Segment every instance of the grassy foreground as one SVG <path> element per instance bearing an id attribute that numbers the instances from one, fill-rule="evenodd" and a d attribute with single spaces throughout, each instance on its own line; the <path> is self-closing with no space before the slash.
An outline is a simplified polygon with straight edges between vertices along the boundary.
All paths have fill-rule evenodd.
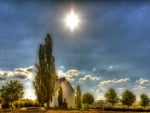
<path id="1" fill-rule="evenodd" d="M 42 109 L 44 110 L 40 109 L 42 110 L 38 109 L 20 109 L 18 110 L 0 110 L 0 113 L 116 113 L 117 111 L 108 111 L 96 110 L 97 109 L 93 110 L 95 109 L 82 111 L 76 110 L 46 110 Z M 128 110 L 128 113 L 141 113 L 141 112 L 129 112 Z M 119 110 L 118 113 L 127 113 L 125 112 L 121 112 Z M 147 112 L 143 112 L 142 113 L 146 113 Z"/>

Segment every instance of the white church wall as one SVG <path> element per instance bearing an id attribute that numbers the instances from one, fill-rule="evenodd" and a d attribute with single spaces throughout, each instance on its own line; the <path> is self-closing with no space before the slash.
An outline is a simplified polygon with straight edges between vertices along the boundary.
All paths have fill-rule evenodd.
<path id="1" fill-rule="evenodd" d="M 72 88 L 71 84 L 70 84 L 66 79 L 62 81 L 60 80 L 57 81 L 56 84 L 57 89 L 54 96 L 53 95 L 52 102 L 50 104 L 51 107 L 58 107 L 58 94 L 59 88 L 57 88 L 61 86 L 59 85 L 61 85 L 63 92 L 63 100 L 66 99 L 67 104 L 68 108 L 74 108 L 75 106 L 75 94 L 73 89 Z"/>

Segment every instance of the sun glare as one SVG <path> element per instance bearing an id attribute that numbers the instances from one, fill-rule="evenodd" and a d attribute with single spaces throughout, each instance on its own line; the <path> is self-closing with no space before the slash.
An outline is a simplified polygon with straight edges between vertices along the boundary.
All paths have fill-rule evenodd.
<path id="1" fill-rule="evenodd" d="M 65 19 L 66 24 L 72 31 L 77 27 L 79 23 L 79 19 L 77 15 L 75 14 L 73 10 L 71 10 L 70 15 L 69 13 L 66 17 L 66 21 Z"/>

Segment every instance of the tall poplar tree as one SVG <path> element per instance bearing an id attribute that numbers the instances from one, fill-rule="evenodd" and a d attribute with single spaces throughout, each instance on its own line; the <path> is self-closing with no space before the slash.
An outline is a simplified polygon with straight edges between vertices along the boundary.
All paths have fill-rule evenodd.
<path id="1" fill-rule="evenodd" d="M 39 55 L 38 64 L 36 64 L 36 70 L 37 68 L 36 75 L 35 79 L 33 83 L 35 89 L 36 97 L 37 95 L 37 99 L 39 102 L 41 106 L 43 104 L 46 103 L 48 109 L 49 107 L 50 101 L 52 101 L 52 97 L 54 93 L 55 83 L 57 77 L 55 69 L 55 62 L 52 49 L 52 39 L 50 35 L 48 33 L 47 36 L 45 38 L 45 42 L 39 46 L 39 50 L 38 55 Z"/>
<path id="2" fill-rule="evenodd" d="M 80 85 L 77 86 L 76 96 L 76 100 L 75 104 L 76 102 L 76 107 L 79 109 L 81 109 L 82 105 L 82 95 L 80 87 Z"/>
<path id="3" fill-rule="evenodd" d="M 44 81 L 43 77 L 41 76 L 43 76 L 45 72 L 44 68 L 45 69 L 44 67 L 45 63 L 44 65 L 44 60 L 41 59 L 44 59 L 44 46 L 41 44 L 39 47 L 39 52 L 38 50 L 39 58 L 39 63 L 37 64 L 35 64 L 37 71 L 36 69 L 36 74 L 35 81 L 33 83 L 35 91 L 37 98 L 38 101 L 40 106 L 43 106 L 44 102 L 45 104 L 46 97 L 45 96 L 46 90 L 42 90 L 44 89 L 44 85 L 42 81 Z"/>

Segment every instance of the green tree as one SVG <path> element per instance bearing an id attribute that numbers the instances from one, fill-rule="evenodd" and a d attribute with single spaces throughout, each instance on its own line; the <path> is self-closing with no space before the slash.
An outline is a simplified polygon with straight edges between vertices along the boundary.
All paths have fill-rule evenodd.
<path id="1" fill-rule="evenodd" d="M 125 90 L 122 94 L 122 100 L 121 100 L 123 105 L 127 105 L 129 109 L 129 105 L 130 106 L 136 101 L 136 97 L 131 91 L 127 90 Z"/>
<path id="2" fill-rule="evenodd" d="M 6 85 L 3 85 L 1 89 L 0 90 L 0 96 L 2 100 L 3 101 L 8 104 L 9 104 L 12 109 L 12 102 L 13 102 L 22 98 L 24 93 L 23 90 L 24 89 L 22 83 L 21 83 L 17 80 L 11 80 L 11 81 L 6 83 Z"/>
<path id="3" fill-rule="evenodd" d="M 141 94 L 140 97 L 140 105 L 145 108 L 145 107 L 149 105 L 150 100 L 146 94 Z"/>
<path id="4" fill-rule="evenodd" d="M 44 56 L 45 55 L 44 50 L 44 46 L 41 44 L 39 47 L 39 64 L 35 64 L 37 71 L 36 69 L 37 73 L 36 71 L 35 81 L 34 79 L 33 84 L 37 98 L 38 101 L 40 106 L 44 106 L 42 105 L 44 104 L 46 100 L 46 95 L 45 97 L 46 91 L 44 84 L 45 85 L 43 82 L 44 82 L 45 68 L 45 61 L 42 59 L 45 59 Z"/>
<path id="5" fill-rule="evenodd" d="M 111 103 L 114 108 L 114 104 L 117 103 L 118 97 L 117 99 L 117 95 L 115 89 L 111 88 L 105 93 L 105 95 L 104 96 L 107 102 Z"/>
<path id="6" fill-rule="evenodd" d="M 86 103 L 88 107 L 89 104 L 92 104 L 94 102 L 94 98 L 92 94 L 88 93 L 86 93 L 83 95 L 82 102 L 85 106 Z"/>
<path id="7" fill-rule="evenodd" d="M 55 60 L 53 55 L 52 46 L 52 39 L 50 35 L 48 33 L 47 36 L 45 38 L 45 43 L 40 45 L 39 47 L 39 51 L 38 55 L 39 57 L 38 62 L 40 63 L 36 64 L 36 70 L 37 68 L 35 80 L 33 81 L 33 85 L 35 89 L 36 97 L 37 95 L 37 99 L 39 102 L 41 106 L 43 104 L 46 103 L 48 109 L 49 107 L 50 101 L 52 101 L 52 97 L 54 93 L 55 84 L 57 76 L 56 74 L 55 67 Z"/>
<path id="8" fill-rule="evenodd" d="M 61 85 L 58 93 L 58 104 L 60 108 L 62 108 L 63 100 L 63 91 Z"/>
<path id="9" fill-rule="evenodd" d="M 45 99 L 45 94 L 43 93 L 46 93 L 46 90 L 42 90 L 44 89 L 44 84 L 42 82 L 42 68 L 41 70 L 42 66 L 40 68 L 40 66 L 36 64 L 37 71 L 35 79 L 35 81 L 33 81 L 33 84 L 37 98 L 38 102 L 39 102 L 39 106 L 42 107 L 44 105 L 46 98 Z M 39 48 L 42 48 L 42 44 L 41 47 Z"/>
<path id="10" fill-rule="evenodd" d="M 82 95 L 80 87 L 80 85 L 77 86 L 76 97 L 75 102 L 76 100 L 75 104 L 76 102 L 76 107 L 79 109 L 81 109 L 82 105 Z"/>

